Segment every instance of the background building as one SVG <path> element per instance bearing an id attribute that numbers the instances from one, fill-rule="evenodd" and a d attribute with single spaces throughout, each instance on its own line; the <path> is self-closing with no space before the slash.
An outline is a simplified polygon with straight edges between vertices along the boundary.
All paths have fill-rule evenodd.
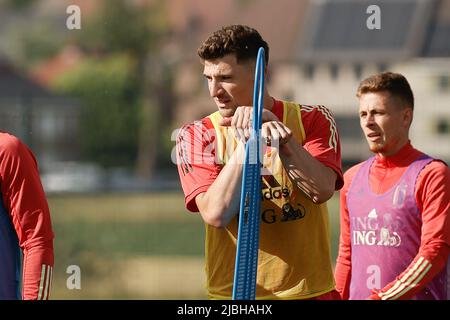
<path id="1" fill-rule="evenodd" d="M 0 56 L 0 130 L 15 134 L 31 148 L 38 156 L 38 160 L 44 172 L 49 170 L 55 162 L 74 161 L 80 159 L 78 139 L 79 103 L 73 98 L 58 95 L 49 91 L 31 78 L 15 68 L 6 58 Z"/>
<path id="2" fill-rule="evenodd" d="M 183 96 L 177 112 L 177 124 L 197 118 L 214 110 L 204 89 L 203 95 L 197 93 L 203 85 L 196 75 L 200 72 L 195 52 L 196 47 L 209 33 L 224 24 L 244 23 L 256 27 L 270 44 L 269 88 L 275 96 L 308 104 L 321 104 L 330 108 L 335 115 L 342 142 L 343 160 L 346 167 L 365 158 L 370 154 L 360 129 L 357 112 L 358 102 L 355 96 L 356 89 L 361 80 L 374 73 L 388 70 L 404 74 L 410 82 L 415 95 L 415 119 L 410 133 L 414 146 L 444 160 L 450 160 L 450 62 L 450 0 L 401 0 L 379 1 L 344 0 L 296 1 L 282 0 L 276 2 L 261 0 L 257 1 L 223 1 L 218 11 L 202 11 L 202 1 L 189 1 L 185 2 L 169 1 L 174 23 L 176 42 L 179 46 L 190 47 L 192 51 L 176 56 L 181 65 L 177 70 L 178 94 Z M 367 22 L 371 14 L 366 11 L 371 4 L 375 4 L 380 8 L 381 29 L 368 29 Z"/>

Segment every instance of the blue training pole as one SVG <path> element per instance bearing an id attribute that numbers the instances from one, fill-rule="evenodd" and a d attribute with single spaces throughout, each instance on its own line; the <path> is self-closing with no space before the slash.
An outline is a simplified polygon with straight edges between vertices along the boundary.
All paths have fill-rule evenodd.
<path id="1" fill-rule="evenodd" d="M 242 190 L 240 202 L 239 223 L 233 291 L 233 300 L 254 300 L 256 296 L 256 282 L 258 259 L 259 237 L 260 208 L 261 204 L 261 161 L 260 134 L 262 123 L 262 118 L 264 91 L 264 81 L 265 55 L 264 48 L 261 47 L 258 52 L 255 71 L 255 78 L 253 100 L 253 117 L 252 132 L 250 138 L 246 144 L 245 160 L 243 168 L 242 185 Z"/>

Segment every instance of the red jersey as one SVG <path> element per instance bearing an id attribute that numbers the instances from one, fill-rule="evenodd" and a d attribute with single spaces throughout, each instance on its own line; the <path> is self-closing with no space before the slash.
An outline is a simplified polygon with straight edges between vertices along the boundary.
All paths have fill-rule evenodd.
<path id="1" fill-rule="evenodd" d="M 222 169 L 222 165 L 217 163 L 214 143 L 216 138 L 213 124 L 207 116 L 201 120 L 185 126 L 181 130 L 177 139 L 177 146 L 178 168 L 180 178 L 185 197 L 186 208 L 192 212 L 199 212 L 195 200 L 196 196 L 207 191 L 209 187 L 214 181 Z M 333 169 L 337 174 L 335 190 L 339 190 L 343 184 L 343 177 L 341 165 L 341 156 L 339 139 L 337 129 L 331 112 L 326 108 L 322 106 L 311 106 L 301 105 L 301 115 L 306 137 L 303 146 L 311 155 L 325 165 Z M 275 100 L 272 111 L 279 119 L 283 119 L 283 105 L 282 101 Z"/>
<path id="2" fill-rule="evenodd" d="M 17 138 L 4 132 L 0 132 L 0 190 L 1 194 L 0 213 L 0 271 L 0 298 L 7 299 L 19 299 L 21 290 L 23 299 L 48 299 L 50 291 L 54 260 L 53 245 L 53 233 L 48 205 L 40 179 L 36 161 L 31 151 Z"/>
<path id="3" fill-rule="evenodd" d="M 421 214 L 422 224 L 420 237 L 421 241 L 417 255 L 405 270 L 378 292 L 374 291 L 369 299 L 409 299 L 424 288 L 447 264 L 450 250 L 450 230 L 449 226 L 450 220 L 450 169 L 440 161 L 435 160 L 426 166 L 417 177 L 414 195 L 417 206 Z M 351 243 L 349 211 L 347 205 L 347 194 L 352 181 L 361 166 L 359 163 L 347 171 L 344 176 L 345 182 L 340 194 L 341 204 L 341 232 L 339 250 L 335 272 L 336 288 L 344 299 L 348 299 L 352 266 L 351 259 Z M 372 191 L 378 194 L 383 194 L 397 182 L 412 162 L 424 154 L 415 149 L 408 143 L 394 156 L 383 158 L 377 155 L 370 170 L 369 181 Z M 417 272 L 418 265 L 424 260 L 428 262 L 431 267 L 423 270 L 421 275 L 412 281 L 411 273 Z M 408 288 L 399 296 L 393 294 L 400 285 Z"/>

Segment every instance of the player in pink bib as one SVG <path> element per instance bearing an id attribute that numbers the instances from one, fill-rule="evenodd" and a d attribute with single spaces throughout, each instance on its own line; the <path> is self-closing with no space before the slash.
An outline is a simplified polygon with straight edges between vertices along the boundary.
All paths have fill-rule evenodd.
<path id="1" fill-rule="evenodd" d="M 335 273 L 336 287 L 343 299 L 362 299 L 391 300 L 402 299 L 443 300 L 448 299 L 449 271 L 448 259 L 450 244 L 449 214 L 450 210 L 450 170 L 442 161 L 436 160 L 413 148 L 408 135 L 413 116 L 414 97 L 408 82 L 402 75 L 387 72 L 372 76 L 361 82 L 357 94 L 360 104 L 359 112 L 361 125 L 371 151 L 375 153 L 374 157 L 349 169 L 344 176 L 345 183 L 341 193 L 341 231 L 339 251 Z"/>

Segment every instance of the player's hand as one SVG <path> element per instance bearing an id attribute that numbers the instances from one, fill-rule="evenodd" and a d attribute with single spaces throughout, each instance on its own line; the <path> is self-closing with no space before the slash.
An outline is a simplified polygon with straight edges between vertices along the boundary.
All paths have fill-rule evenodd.
<path id="1" fill-rule="evenodd" d="M 371 290 L 371 295 L 364 300 L 381 300 L 381 298 L 378 294 L 380 290 L 374 289 Z"/>
<path id="2" fill-rule="evenodd" d="M 235 135 L 238 140 L 243 141 L 247 141 L 250 137 L 251 132 L 252 128 L 252 121 L 253 107 L 249 106 L 239 106 L 236 110 L 233 116 L 224 118 L 219 122 L 219 125 L 224 126 L 228 126 L 232 128 Z"/>
<path id="3" fill-rule="evenodd" d="M 234 117 L 226 117 L 222 119 L 219 123 L 219 125 L 224 126 L 231 126 L 234 130 L 236 136 L 238 140 L 242 140 L 247 141 L 250 137 L 252 127 L 253 111 L 253 107 L 249 106 L 242 106 L 237 108 L 233 116 Z M 279 119 L 270 111 L 266 109 L 263 109 L 262 116 L 262 124 L 270 121 L 278 121 Z"/>
<path id="4" fill-rule="evenodd" d="M 271 146 L 276 148 L 278 147 L 283 148 L 284 145 L 289 142 L 292 137 L 292 132 L 285 124 L 280 121 L 270 121 L 263 123 L 262 128 L 261 135 L 267 146 Z"/>

